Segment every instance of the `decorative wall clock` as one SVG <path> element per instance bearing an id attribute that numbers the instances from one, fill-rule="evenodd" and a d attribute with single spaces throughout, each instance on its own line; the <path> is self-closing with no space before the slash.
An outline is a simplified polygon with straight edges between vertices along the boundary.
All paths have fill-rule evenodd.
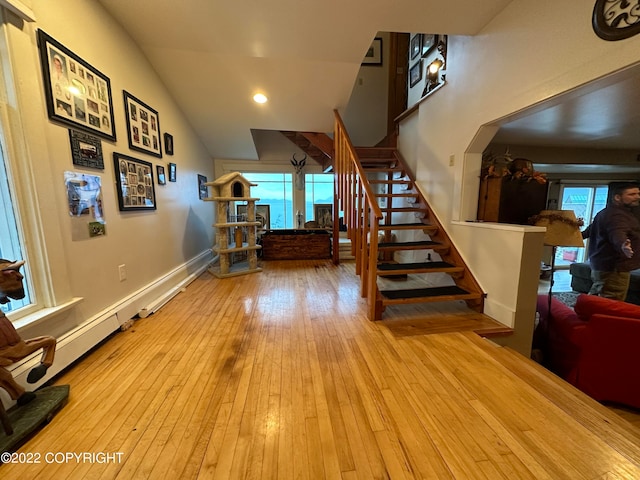
<path id="1" fill-rule="evenodd" d="M 640 0 L 596 0 L 594 8 L 592 22 L 595 33 L 604 40 L 613 41 L 625 39 L 640 33 Z"/>

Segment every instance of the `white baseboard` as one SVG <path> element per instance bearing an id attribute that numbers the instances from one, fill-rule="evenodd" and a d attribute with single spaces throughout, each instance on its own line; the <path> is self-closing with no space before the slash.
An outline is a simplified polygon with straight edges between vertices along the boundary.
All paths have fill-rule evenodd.
<path id="1" fill-rule="evenodd" d="M 515 328 L 515 311 L 498 302 L 494 301 L 487 297 L 484 302 L 484 313 L 489 316 L 508 327 Z"/>
<path id="2" fill-rule="evenodd" d="M 70 365 L 138 314 L 142 317 L 147 316 L 163 306 L 208 268 L 213 257 L 211 250 L 206 250 L 196 257 L 100 312 L 65 334 L 57 338 L 55 361 L 41 380 L 35 384 L 27 385 L 26 378 L 29 371 L 40 363 L 42 351 L 36 352 L 10 367 L 16 381 L 28 390 L 34 390 Z M 9 408 L 11 402 L 5 391 L 0 388 L 0 399 Z"/>
<path id="3" fill-rule="evenodd" d="M 167 302 L 208 268 L 211 262 L 213 253 L 209 248 L 188 262 L 176 268 L 125 298 L 114 307 L 120 326 L 143 311 L 148 315 Z"/>

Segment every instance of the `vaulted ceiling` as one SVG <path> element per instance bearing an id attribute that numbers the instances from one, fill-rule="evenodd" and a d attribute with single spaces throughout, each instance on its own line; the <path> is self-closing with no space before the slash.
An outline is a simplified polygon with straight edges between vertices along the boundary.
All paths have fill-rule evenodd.
<path id="1" fill-rule="evenodd" d="M 451 2 L 436 0 L 241 0 L 232 2 L 217 0 L 98 0 L 133 38 L 158 74 L 213 157 L 233 159 L 258 159 L 251 134 L 251 130 L 279 130 L 329 132 L 333 129 L 333 109 L 346 107 L 363 57 L 377 32 L 426 32 L 473 35 L 509 4 L 511 0 L 458 0 Z M 255 92 L 263 92 L 269 99 L 268 104 L 258 105 L 251 100 Z"/>
<path id="2" fill-rule="evenodd" d="M 476 34 L 512 0 L 458 0 L 454 2 L 435 0 L 304 0 L 255 0 L 228 2 L 217 0 L 98 0 L 133 38 L 158 74 L 214 158 L 258 159 L 255 140 L 268 138 L 271 130 L 332 132 L 333 109 L 346 107 L 363 57 L 377 32 L 429 32 L 466 35 Z M 640 113 L 636 107 L 640 102 L 640 73 L 631 71 L 617 78 L 595 83 L 515 115 L 503 124 L 493 141 L 500 144 L 571 147 L 640 149 Z M 261 91 L 270 98 L 264 106 L 253 103 L 252 95 Z"/>

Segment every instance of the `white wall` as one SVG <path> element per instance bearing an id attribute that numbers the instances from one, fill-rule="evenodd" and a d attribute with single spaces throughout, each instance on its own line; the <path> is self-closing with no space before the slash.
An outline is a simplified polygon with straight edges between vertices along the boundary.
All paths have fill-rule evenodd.
<path id="1" fill-rule="evenodd" d="M 353 144 L 357 146 L 372 146 L 384 139 L 387 133 L 387 103 L 389 84 L 389 32 L 378 32 L 377 37 L 382 37 L 382 65 L 364 65 L 360 67 L 347 107 L 342 115 L 343 121 L 348 131 Z"/>
<path id="2" fill-rule="evenodd" d="M 523 272 L 529 276 L 522 279 L 522 273 L 501 266 L 520 264 L 526 236 L 522 237 L 522 248 L 512 248 L 495 252 L 495 261 L 488 264 L 485 252 L 472 248 L 479 239 L 493 245 L 501 245 L 505 232 L 499 229 L 478 238 L 477 227 L 463 222 L 475 218 L 478 194 L 480 154 L 492 138 L 479 130 L 484 125 L 634 63 L 639 61 L 640 36 L 617 42 L 606 42 L 597 37 L 591 28 L 592 0 L 578 0 L 570 2 L 515 0 L 475 37 L 449 36 L 447 63 L 447 85 L 419 105 L 417 129 L 413 119 L 401 125 L 401 135 L 410 134 L 412 139 L 404 139 L 400 145 L 405 158 L 417 153 L 417 178 L 438 216 L 446 224 L 452 220 L 462 220 L 452 231 L 454 243 L 463 247 L 462 252 L 483 287 L 487 288 L 488 299 L 498 296 L 505 312 L 500 320 L 529 330 L 532 317 L 530 308 L 525 312 L 522 305 L 532 306 L 536 295 L 530 287 L 516 292 L 511 286 L 522 282 L 529 283 L 539 275 L 537 271 Z"/>
<path id="3" fill-rule="evenodd" d="M 36 192 L 26 192 L 26 184 L 18 179 L 24 198 L 33 193 L 45 243 L 41 255 L 46 255 L 52 270 L 46 272 L 54 286 L 52 298 L 43 300 L 50 306 L 63 303 L 74 297 L 83 297 L 81 304 L 56 318 L 22 330 L 28 336 L 53 333 L 58 335 L 123 303 L 142 296 L 140 292 L 164 281 L 163 285 L 148 293 L 145 300 L 173 287 L 200 266 L 193 259 L 205 258 L 213 243 L 213 205 L 198 198 L 197 173 L 213 179 L 213 161 L 147 61 L 131 39 L 97 2 L 81 0 L 50 1 L 32 0 L 30 4 L 37 19 L 36 23 L 23 23 L 10 13 L 5 16 L 10 22 L 7 39 L 10 57 L 17 82 L 15 103 L 10 106 L 12 118 L 18 120 L 25 135 L 22 161 L 27 163 L 37 186 Z M 47 116 L 36 38 L 36 29 L 41 29 L 110 78 L 112 92 L 117 141 L 102 140 L 105 170 L 75 167 L 71 158 L 68 129 L 49 120 Z M 119 152 L 151 163 L 155 166 L 177 163 L 177 182 L 155 186 L 157 205 L 156 211 L 119 212 L 118 208 L 112 152 Z M 63 174 L 68 170 L 101 176 L 107 234 L 102 237 L 73 240 L 73 219 L 69 216 Z M 161 129 L 174 135 L 175 155 L 160 159 L 130 150 L 128 146 L 123 97 L 124 89 L 158 111 Z M 127 280 L 119 282 L 118 267 L 126 264 Z M 134 315 L 141 305 L 132 305 L 124 310 Z M 27 233 L 27 242 L 35 242 L 38 238 Z M 38 266 L 37 259 L 32 258 L 29 265 Z"/>

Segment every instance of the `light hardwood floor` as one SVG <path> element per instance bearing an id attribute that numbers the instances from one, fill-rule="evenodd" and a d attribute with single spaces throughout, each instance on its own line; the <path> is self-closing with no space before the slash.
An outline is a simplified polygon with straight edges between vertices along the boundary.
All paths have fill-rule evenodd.
<path id="1" fill-rule="evenodd" d="M 205 273 L 155 315 L 136 321 L 132 329 L 118 333 L 58 378 L 56 383 L 72 385 L 69 402 L 46 427 L 20 448 L 19 452 L 42 454 L 40 465 L 1 465 L 0 478 L 139 479 L 246 478 L 319 479 L 549 479 L 640 478 L 640 432 L 614 412 L 598 404 L 531 361 L 470 332 L 451 332 L 448 307 L 434 307 L 433 313 L 417 315 L 414 309 L 398 320 L 369 322 L 352 264 L 333 265 L 328 261 L 264 262 L 262 273 L 221 280 Z M 121 460 L 105 463 L 44 461 L 47 452 L 122 452 Z"/>

